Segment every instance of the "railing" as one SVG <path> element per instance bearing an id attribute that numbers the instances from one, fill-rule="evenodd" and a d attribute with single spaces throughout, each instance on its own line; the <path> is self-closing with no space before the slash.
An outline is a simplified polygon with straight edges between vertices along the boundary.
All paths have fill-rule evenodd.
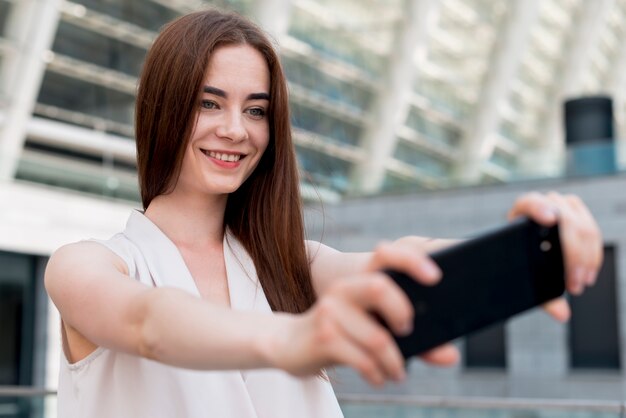
<path id="1" fill-rule="evenodd" d="M 56 418 L 56 391 L 46 389 L 29 387 L 15 386 L 0 386 L 0 417 L 5 418 Z"/>
<path id="2" fill-rule="evenodd" d="M 53 395 L 56 396 L 56 391 L 50 389 L 29 387 L 25 386 L 0 386 L 0 399 L 7 397 L 33 397 Z"/>
<path id="3" fill-rule="evenodd" d="M 339 401 L 346 418 L 521 418 L 626 418 L 626 402 L 565 399 L 534 399 L 459 397 L 420 397 L 404 395 L 338 394 Z M 0 386 L 0 417 L 11 418 L 56 418 L 56 392 L 52 390 L 28 387 Z"/>
<path id="4" fill-rule="evenodd" d="M 374 395 L 340 394 L 338 397 L 346 418 L 440 418 L 481 418 L 485 417 L 496 418 L 626 418 L 626 403 L 617 401 L 598 401 L 565 399 L 561 400 L 547 399 L 482 398 L 466 397 L 419 397 L 403 395 Z"/>

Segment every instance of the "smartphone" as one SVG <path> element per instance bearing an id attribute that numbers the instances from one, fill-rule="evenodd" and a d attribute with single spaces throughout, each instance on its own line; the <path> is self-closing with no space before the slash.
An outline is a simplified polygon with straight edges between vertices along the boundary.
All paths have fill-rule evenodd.
<path id="1" fill-rule="evenodd" d="M 565 289 L 563 258 L 560 244 L 558 226 L 544 227 L 526 218 L 522 218 L 453 246 L 431 254 L 432 259 L 438 264 L 443 273 L 442 280 L 435 286 L 422 285 L 403 273 L 388 270 L 384 271 L 401 287 L 411 300 L 415 311 L 413 332 L 409 336 L 394 337 L 404 357 L 408 358 L 455 339 L 499 322 L 562 295 Z"/>

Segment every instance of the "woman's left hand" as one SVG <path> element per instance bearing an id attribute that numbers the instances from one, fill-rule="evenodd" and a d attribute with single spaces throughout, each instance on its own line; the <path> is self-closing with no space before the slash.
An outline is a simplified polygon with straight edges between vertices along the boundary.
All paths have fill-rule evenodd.
<path id="1" fill-rule="evenodd" d="M 585 288 L 594 284 L 603 261 L 603 242 L 600 230 L 589 210 L 579 197 L 575 195 L 563 195 L 553 192 L 546 194 L 533 192 L 523 195 L 517 199 L 513 207 L 508 214 L 509 220 L 522 216 L 527 216 L 543 226 L 551 226 L 559 222 L 559 230 L 564 259 L 566 282 L 566 290 L 573 295 L 581 295 Z M 564 298 L 559 298 L 549 302 L 544 306 L 547 312 L 560 321 L 566 321 L 570 315 L 569 305 Z"/>

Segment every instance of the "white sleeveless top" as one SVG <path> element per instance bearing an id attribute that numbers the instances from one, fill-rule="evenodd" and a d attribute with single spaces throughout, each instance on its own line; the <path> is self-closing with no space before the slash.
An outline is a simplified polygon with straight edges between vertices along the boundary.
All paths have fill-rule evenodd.
<path id="1" fill-rule="evenodd" d="M 318 417 L 330 418 L 343 416 L 330 383 L 318 377 L 297 378 L 278 370 L 223 371 L 196 371 L 169 366 L 137 356 L 100 347 L 85 358 L 71 365 L 63 355 L 58 392 L 58 410 L 60 418 L 172 418 L 177 417 L 194 418 L 223 417 L 252 418 L 297 418 Z M 124 232 L 117 234 L 107 241 L 98 241 L 113 251 L 127 263 L 129 276 L 149 286 L 163 286 L 179 288 L 200 297 L 194 281 L 177 248 L 158 227 L 140 212 L 133 210 Z M 231 309 L 272 312 L 258 280 L 253 262 L 243 247 L 232 235 L 227 233 L 224 239 L 224 254 L 231 305 Z"/>

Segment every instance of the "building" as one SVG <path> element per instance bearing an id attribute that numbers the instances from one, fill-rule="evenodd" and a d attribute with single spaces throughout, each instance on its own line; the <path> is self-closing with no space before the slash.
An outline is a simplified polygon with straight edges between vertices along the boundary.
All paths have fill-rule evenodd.
<path id="1" fill-rule="evenodd" d="M 488 0 L 263 0 L 132 0 L 0 0 L 0 316 L 9 338 L 0 343 L 0 385 L 55 386 L 58 355 L 57 311 L 47 304 L 41 281 L 47 257 L 61 244 L 89 237 L 105 237 L 121 229 L 130 208 L 138 207 L 132 121 L 137 77 L 145 54 L 161 25 L 182 14 L 211 5 L 235 10 L 255 19 L 277 40 L 290 85 L 293 126 L 302 176 L 303 198 L 337 203 L 345 196 L 375 195 L 401 189 L 422 192 L 479 184 L 505 184 L 522 179 L 560 176 L 565 156 L 560 108 L 562 100 L 576 95 L 606 93 L 613 97 L 618 130 L 623 133 L 626 85 L 626 48 L 622 42 L 626 29 L 626 0 L 519 0 L 504 2 Z M 626 163 L 623 151 L 618 160 L 622 168 Z"/>

